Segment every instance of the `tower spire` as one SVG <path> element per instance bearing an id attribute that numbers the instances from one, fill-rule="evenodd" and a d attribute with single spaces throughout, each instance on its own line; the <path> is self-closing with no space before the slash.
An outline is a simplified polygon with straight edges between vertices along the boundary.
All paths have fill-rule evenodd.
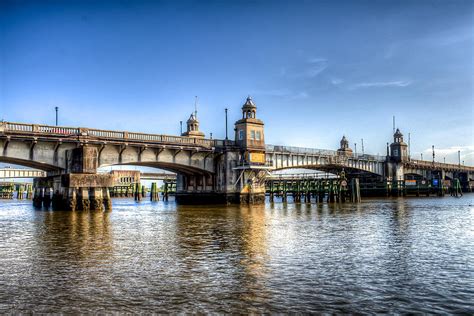
<path id="1" fill-rule="evenodd" d="M 197 110 L 198 96 L 195 96 L 195 106 L 194 104 L 195 109 L 194 113 L 196 118 L 197 118 Z"/>

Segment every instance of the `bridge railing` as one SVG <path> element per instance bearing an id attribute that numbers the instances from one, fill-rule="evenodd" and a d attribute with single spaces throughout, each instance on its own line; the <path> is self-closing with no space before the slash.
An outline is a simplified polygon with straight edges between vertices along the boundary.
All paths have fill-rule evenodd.
<path id="1" fill-rule="evenodd" d="M 32 124 L 5 122 L 1 122 L 0 125 L 0 132 L 12 132 L 30 134 L 47 134 L 55 136 L 63 135 L 64 136 L 89 136 L 101 139 L 125 140 L 164 143 L 172 143 L 180 145 L 196 145 L 209 148 L 227 145 L 233 145 L 234 142 L 229 140 L 222 140 L 204 139 L 188 137 L 144 133 L 121 131 L 117 131 L 96 129 L 55 126 Z"/>
<path id="2" fill-rule="evenodd" d="M 474 167 L 457 164 L 442 163 L 438 162 L 426 161 L 422 160 L 410 159 L 406 164 L 412 167 L 428 168 L 433 169 L 431 168 L 438 169 L 442 169 L 461 170 L 465 170 L 474 171 Z"/>
<path id="3" fill-rule="evenodd" d="M 347 159 L 346 157 L 340 156 L 336 150 L 330 150 L 311 148 L 300 147 L 288 146 L 270 145 L 266 145 L 266 152 L 289 153 L 295 154 L 314 155 L 319 156 L 332 157 L 336 160 L 341 159 Z M 385 161 L 386 157 L 385 156 L 364 154 L 358 154 L 354 153 L 348 157 L 352 159 L 378 161 Z"/>
<path id="4" fill-rule="evenodd" d="M 266 145 L 266 151 L 273 152 L 293 153 L 300 154 L 308 154 L 317 155 L 332 156 L 337 154 L 337 151 L 311 148 L 299 147 L 292 146 L 272 145 Z"/>

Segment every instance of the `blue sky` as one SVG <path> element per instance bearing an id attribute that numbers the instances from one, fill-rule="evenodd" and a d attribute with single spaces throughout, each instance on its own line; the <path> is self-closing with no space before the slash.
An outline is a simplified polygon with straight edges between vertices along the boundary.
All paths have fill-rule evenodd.
<path id="1" fill-rule="evenodd" d="M 474 3 L 470 1 L 159 1 L 4 1 L 0 2 L 0 115 L 4 120 L 54 124 L 54 106 L 60 106 L 60 124 L 170 134 L 179 134 L 179 120 L 185 121 L 193 109 L 194 95 L 199 97 L 198 115 L 203 132 L 224 138 L 224 108 L 229 107 L 229 121 L 233 122 L 240 117 L 240 107 L 250 93 L 258 107 L 258 115 L 266 124 L 266 143 L 333 149 L 337 148 L 344 133 L 359 150 L 362 137 L 366 153 L 385 154 L 385 143 L 392 140 L 392 115 L 396 116 L 397 125 L 406 136 L 411 132 L 412 156 L 429 158 L 433 144 L 439 161 L 457 162 L 457 149 L 462 151 L 462 160 L 472 165 L 474 156 L 473 123 L 474 51 Z"/>

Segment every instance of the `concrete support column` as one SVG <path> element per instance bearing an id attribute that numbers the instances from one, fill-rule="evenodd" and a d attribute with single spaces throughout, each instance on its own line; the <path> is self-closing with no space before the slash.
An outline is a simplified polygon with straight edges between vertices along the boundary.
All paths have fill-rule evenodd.
<path id="1" fill-rule="evenodd" d="M 48 187 L 49 188 L 44 188 L 43 206 L 47 208 L 50 207 L 52 200 L 52 188 Z"/>
<path id="2" fill-rule="evenodd" d="M 40 188 L 36 187 L 34 188 L 34 192 L 33 203 L 34 207 L 41 208 L 43 203 L 44 189 L 45 188 Z"/>
<path id="3" fill-rule="evenodd" d="M 77 189 L 75 188 L 66 188 L 67 192 L 66 200 L 65 203 L 66 205 L 65 206 L 67 210 L 72 210 L 72 211 L 76 210 L 77 206 Z"/>
<path id="4" fill-rule="evenodd" d="M 103 192 L 102 188 L 91 188 L 89 192 L 90 194 L 90 198 L 89 196 L 90 201 L 90 205 L 91 209 L 96 210 L 104 210 L 103 193 Z"/>
<path id="5" fill-rule="evenodd" d="M 86 211 L 90 210 L 90 206 L 89 192 L 89 188 L 85 187 L 82 187 L 78 189 L 77 202 L 78 200 L 78 209 Z"/>
<path id="6" fill-rule="evenodd" d="M 104 206 L 105 210 L 111 210 L 112 208 L 112 200 L 111 200 L 109 188 L 105 187 L 107 188 L 102 188 L 102 193 L 104 201 Z"/>

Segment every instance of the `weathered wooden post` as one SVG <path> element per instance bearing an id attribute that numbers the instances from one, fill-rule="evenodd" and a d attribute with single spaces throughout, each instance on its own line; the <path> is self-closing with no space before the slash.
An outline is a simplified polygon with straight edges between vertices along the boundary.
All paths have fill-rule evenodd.
<path id="1" fill-rule="evenodd" d="M 168 201 L 169 189 L 168 183 L 169 182 L 165 181 L 164 186 L 164 190 L 163 199 L 164 201 Z"/>
<path id="2" fill-rule="evenodd" d="M 17 198 L 18 200 L 22 200 L 23 199 L 24 189 L 23 185 L 19 185 L 17 193 Z"/>
<path id="3" fill-rule="evenodd" d="M 273 204 L 274 200 L 274 183 L 271 179 L 270 184 L 270 191 L 269 196 L 270 202 L 272 202 Z"/>
<path id="4" fill-rule="evenodd" d="M 351 181 L 351 201 L 354 202 L 359 203 L 361 200 L 360 194 L 359 179 L 357 178 L 353 178 Z"/>
<path id="5" fill-rule="evenodd" d="M 140 189 L 141 188 L 140 183 L 137 182 L 135 185 L 135 190 L 134 197 L 135 201 L 141 201 L 141 196 L 142 198 Z"/>
<path id="6" fill-rule="evenodd" d="M 104 209 L 107 210 L 111 210 L 112 208 L 112 202 L 110 192 L 108 188 L 106 187 L 104 188 L 103 189 L 103 193 L 102 191 L 103 199 Z"/>

